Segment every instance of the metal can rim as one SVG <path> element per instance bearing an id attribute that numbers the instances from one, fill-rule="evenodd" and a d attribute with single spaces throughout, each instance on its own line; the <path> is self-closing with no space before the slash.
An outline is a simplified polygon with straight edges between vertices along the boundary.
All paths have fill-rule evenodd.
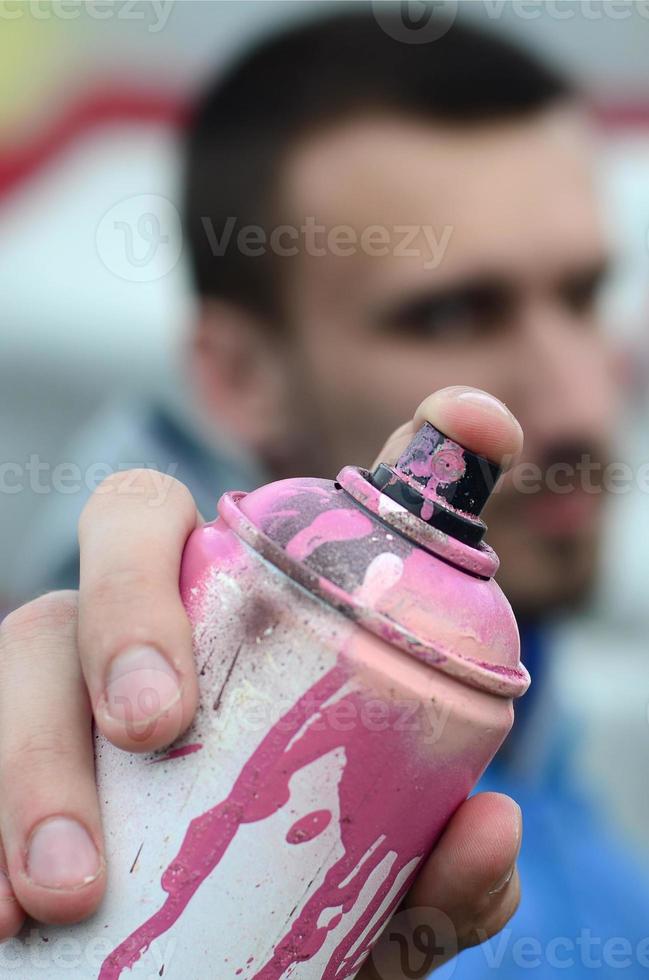
<path id="1" fill-rule="evenodd" d="M 530 683 L 529 673 L 521 662 L 516 665 L 494 664 L 485 659 L 464 656 L 456 651 L 441 650 L 425 639 L 379 612 L 370 608 L 354 596 L 347 593 L 334 583 L 289 556 L 282 547 L 271 539 L 242 512 L 238 503 L 248 495 L 242 492 L 229 492 L 222 495 L 217 506 L 219 515 L 232 531 L 257 553 L 300 585 L 373 634 L 419 660 L 472 687 L 506 698 L 523 696 Z"/>
<path id="2" fill-rule="evenodd" d="M 399 533 L 405 535 L 426 550 L 481 578 L 492 578 L 498 570 L 499 560 L 495 551 L 484 541 L 475 547 L 462 542 L 419 519 L 395 501 L 381 493 L 368 479 L 368 471 L 352 466 L 345 466 L 338 475 L 337 482 L 354 500 Z"/>

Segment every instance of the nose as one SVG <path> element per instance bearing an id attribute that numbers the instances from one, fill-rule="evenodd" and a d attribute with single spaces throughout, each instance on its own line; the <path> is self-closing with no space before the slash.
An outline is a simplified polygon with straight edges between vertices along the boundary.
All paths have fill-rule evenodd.
<path id="1" fill-rule="evenodd" d="M 586 441 L 600 444 L 608 435 L 613 417 L 613 395 L 611 362 L 604 336 L 594 323 L 583 323 L 557 309 L 538 309 L 527 318 L 518 336 L 520 342 L 517 411 L 525 432 L 528 446 L 567 441 Z"/>

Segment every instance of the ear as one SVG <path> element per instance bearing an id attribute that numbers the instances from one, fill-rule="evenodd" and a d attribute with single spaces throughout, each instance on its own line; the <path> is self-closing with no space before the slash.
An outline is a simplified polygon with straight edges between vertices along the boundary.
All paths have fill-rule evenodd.
<path id="1" fill-rule="evenodd" d="M 216 429 L 222 429 L 238 443 L 253 452 L 265 456 L 269 448 L 282 438 L 286 417 L 286 397 L 288 366 L 283 338 L 277 336 L 277 327 L 240 306 L 219 300 L 205 300 L 200 308 L 192 342 L 190 368 L 196 396 L 203 412 Z"/>

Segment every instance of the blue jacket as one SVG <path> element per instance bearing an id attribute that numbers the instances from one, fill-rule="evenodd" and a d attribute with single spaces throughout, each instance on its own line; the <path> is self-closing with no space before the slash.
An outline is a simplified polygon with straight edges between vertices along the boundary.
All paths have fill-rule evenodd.
<path id="1" fill-rule="evenodd" d="M 522 630 L 523 657 L 532 675 L 532 687 L 521 703 L 514 731 L 502 754 L 489 769 L 478 789 L 506 793 L 520 804 L 524 817 L 523 840 L 519 862 L 523 897 L 517 914 L 500 934 L 479 947 L 468 950 L 435 974 L 436 980 L 452 976 L 457 980 L 528 978 L 532 980 L 556 980 L 560 978 L 636 978 L 649 976 L 649 869 L 638 862 L 616 839 L 586 798 L 571 785 L 568 762 L 572 733 L 557 727 L 555 718 L 544 718 L 543 675 L 543 630 L 529 628 Z M 525 768 L 525 745 L 542 731 L 546 741 L 540 765 Z"/>

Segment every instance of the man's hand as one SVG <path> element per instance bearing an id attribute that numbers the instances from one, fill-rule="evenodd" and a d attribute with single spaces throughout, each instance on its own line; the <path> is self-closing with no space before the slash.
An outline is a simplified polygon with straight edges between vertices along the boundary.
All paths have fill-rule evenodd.
<path id="1" fill-rule="evenodd" d="M 51 593 L 11 613 L 2 624 L 0 642 L 0 939 L 15 935 L 27 914 L 47 923 L 70 923 L 86 917 L 99 905 L 105 886 L 106 870 L 93 760 L 92 719 L 109 740 L 126 751 L 147 752 L 164 747 L 190 724 L 197 705 L 198 688 L 192 652 L 191 631 L 177 588 L 184 541 L 201 520 L 189 492 L 178 481 L 144 471 L 116 474 L 99 487 L 85 509 L 80 522 L 81 575 L 79 592 Z M 496 933 L 515 911 L 520 887 L 514 867 L 521 839 L 520 810 L 510 799 L 496 794 L 480 794 L 460 806 L 403 904 L 405 909 L 434 908 L 451 923 L 439 963 L 452 952 Z M 499 402 L 471 389 L 444 389 L 423 402 L 413 420 L 390 438 L 380 458 L 393 463 L 424 418 L 469 448 L 495 459 L 514 457 L 523 442 L 519 425 Z M 383 968 L 380 950 L 364 968 L 361 977 L 392 980 Z M 418 912 L 413 910 L 411 928 L 416 929 Z M 400 930 L 409 915 L 399 912 Z"/>

